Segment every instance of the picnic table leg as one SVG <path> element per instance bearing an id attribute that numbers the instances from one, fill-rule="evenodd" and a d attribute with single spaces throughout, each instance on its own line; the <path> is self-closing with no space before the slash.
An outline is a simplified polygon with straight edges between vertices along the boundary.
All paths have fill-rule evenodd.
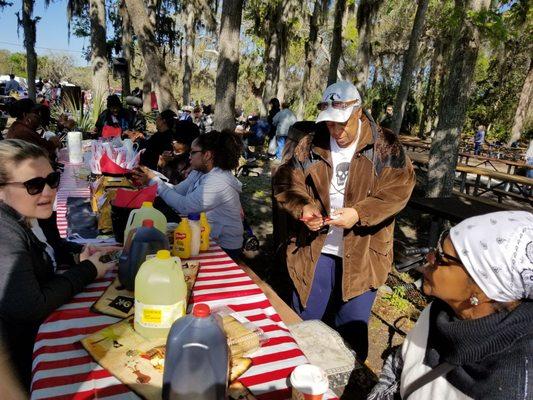
<path id="1" fill-rule="evenodd" d="M 466 183 L 466 172 L 461 172 L 461 180 L 460 191 L 461 193 L 465 193 Z"/>
<path id="2" fill-rule="evenodd" d="M 477 196 L 478 192 L 478 187 L 479 189 L 481 175 L 477 175 L 476 178 L 474 188 L 474 196 Z M 489 181 L 490 183 L 490 179 L 489 177 Z"/>

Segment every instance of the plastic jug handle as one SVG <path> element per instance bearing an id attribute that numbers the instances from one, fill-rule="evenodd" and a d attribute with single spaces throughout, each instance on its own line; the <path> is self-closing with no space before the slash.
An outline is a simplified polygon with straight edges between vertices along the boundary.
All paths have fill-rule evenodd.
<path id="1" fill-rule="evenodd" d="M 133 222 L 133 221 L 135 214 L 136 210 L 132 210 L 129 215 L 126 225 L 127 230 L 129 227 L 130 229 L 130 227 Z"/>

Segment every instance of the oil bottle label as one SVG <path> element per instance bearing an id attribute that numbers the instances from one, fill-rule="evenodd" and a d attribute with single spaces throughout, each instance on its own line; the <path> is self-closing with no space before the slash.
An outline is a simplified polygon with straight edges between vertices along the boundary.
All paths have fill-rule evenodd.
<path id="1" fill-rule="evenodd" d="M 147 328 L 170 328 L 175 320 L 185 315 L 185 302 L 181 301 L 171 305 L 162 305 L 144 304 L 135 299 L 135 321 L 140 325 Z"/>

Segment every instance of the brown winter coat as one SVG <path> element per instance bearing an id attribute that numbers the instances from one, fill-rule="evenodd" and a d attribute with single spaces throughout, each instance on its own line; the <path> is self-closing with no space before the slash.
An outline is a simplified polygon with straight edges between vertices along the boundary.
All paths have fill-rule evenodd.
<path id="1" fill-rule="evenodd" d="M 381 130 L 373 122 L 375 129 L 371 129 L 371 121 L 363 114 L 360 140 L 350 166 L 345 191 L 344 206 L 355 208 L 361 220 L 352 228 L 344 230 L 344 245 L 342 287 L 342 296 L 344 302 L 373 288 L 377 288 L 385 282 L 393 260 L 392 248 L 395 215 L 405 207 L 415 184 L 415 176 L 412 165 L 396 135 Z M 325 217 L 330 214 L 329 188 L 332 177 L 332 165 L 328 130 L 324 122 L 316 125 L 315 135 L 305 137 L 298 145 L 291 160 L 281 165 L 273 178 L 274 194 L 279 206 L 285 210 L 296 220 L 301 217 L 304 204 L 315 204 Z M 299 229 L 289 240 L 287 251 L 287 262 L 289 273 L 303 305 L 307 303 L 314 275 L 315 265 L 319 257 L 326 237 L 327 229 L 313 233 L 302 223 L 298 223 Z"/>

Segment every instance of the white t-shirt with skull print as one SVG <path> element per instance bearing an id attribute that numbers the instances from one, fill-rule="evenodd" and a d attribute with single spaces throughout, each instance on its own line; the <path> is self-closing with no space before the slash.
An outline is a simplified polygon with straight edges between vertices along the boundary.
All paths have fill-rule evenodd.
<path id="1" fill-rule="evenodd" d="M 355 142 L 351 145 L 345 148 L 341 148 L 337 143 L 335 139 L 330 136 L 330 144 L 333 172 L 329 190 L 330 204 L 330 215 L 335 210 L 344 207 L 344 199 L 345 187 L 348 180 L 349 170 L 350 164 L 354 155 L 358 142 L 360 130 L 360 120 Z M 343 229 L 341 228 L 330 226 L 322 251 L 322 253 L 343 257 Z"/>

